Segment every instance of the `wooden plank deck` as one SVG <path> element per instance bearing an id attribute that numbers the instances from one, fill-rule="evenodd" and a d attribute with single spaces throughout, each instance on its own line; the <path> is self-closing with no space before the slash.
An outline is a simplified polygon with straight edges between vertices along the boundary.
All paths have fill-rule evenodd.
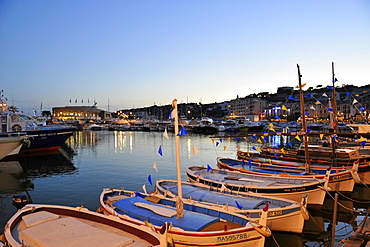
<path id="1" fill-rule="evenodd" d="M 366 220 L 363 226 L 361 224 L 359 227 L 353 234 L 353 235 L 346 240 L 344 245 L 342 246 L 345 247 L 370 247 L 370 217 L 366 217 Z"/>

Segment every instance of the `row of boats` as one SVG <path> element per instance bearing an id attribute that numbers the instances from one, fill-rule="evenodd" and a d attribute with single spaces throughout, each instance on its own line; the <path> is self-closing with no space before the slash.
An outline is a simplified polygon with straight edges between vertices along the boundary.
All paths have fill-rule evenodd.
<path id="1" fill-rule="evenodd" d="M 252 121 L 250 119 L 241 117 L 228 119 L 216 120 L 209 117 L 203 117 L 199 119 L 188 120 L 183 116 L 179 121 L 180 126 L 185 128 L 186 131 L 190 133 L 209 134 L 214 134 L 218 132 L 232 132 L 251 133 L 274 132 L 283 132 L 298 131 L 302 129 L 302 124 L 299 122 L 270 122 L 266 120 Z M 163 131 L 166 129 L 170 132 L 174 132 L 174 126 L 173 121 L 165 120 L 134 120 L 120 119 L 120 118 L 113 121 L 109 124 L 99 123 L 93 122 L 82 125 L 80 129 L 93 130 L 105 130 L 128 131 Z M 370 133 L 370 125 L 363 123 L 338 123 L 338 132 L 343 133 L 354 133 L 358 132 L 363 133 Z M 311 123 L 307 123 L 307 129 L 314 132 L 328 132 L 330 128 L 330 124 L 326 123 L 321 123 L 313 122 Z"/>
<path id="2" fill-rule="evenodd" d="M 324 147 L 310 147 L 313 163 L 307 172 L 307 164 L 299 160 L 301 150 L 286 152 L 281 149 L 265 149 L 258 153 L 237 151 L 237 159 L 217 158 L 217 167 L 205 166 L 191 166 L 186 168 L 187 182 L 181 180 L 181 176 L 176 180 L 156 180 L 156 191 L 151 193 L 109 188 L 104 188 L 99 198 L 102 215 L 83 208 L 71 208 L 63 206 L 28 204 L 15 214 L 8 222 L 5 228 L 5 241 L 10 246 L 39 246 L 43 244 L 47 246 L 72 246 L 88 244 L 92 246 L 242 246 L 264 246 L 265 239 L 271 235 L 271 230 L 302 233 L 304 223 L 310 216 L 306 207 L 320 208 L 323 204 L 326 194 L 330 192 L 351 192 L 355 183 L 369 184 L 369 157 L 354 151 L 336 149 L 337 154 L 335 163 Z M 176 155 L 176 164 L 179 170 L 180 157 Z M 175 135 L 176 149 L 177 151 L 179 135 Z M 179 133 L 178 124 L 175 124 L 175 133 Z M 174 99 L 175 111 L 177 106 Z M 179 120 L 175 118 L 175 123 Z"/>

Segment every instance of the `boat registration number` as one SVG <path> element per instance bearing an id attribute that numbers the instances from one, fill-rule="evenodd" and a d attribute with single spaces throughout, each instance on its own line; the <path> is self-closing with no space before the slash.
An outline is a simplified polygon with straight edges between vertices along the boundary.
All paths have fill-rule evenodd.
<path id="1" fill-rule="evenodd" d="M 268 216 L 270 217 L 283 215 L 282 211 L 281 210 L 277 210 L 275 211 L 268 211 Z M 259 213 L 259 216 L 261 216 L 261 213 Z"/>
<path id="2" fill-rule="evenodd" d="M 242 233 L 240 234 L 229 235 L 227 236 L 217 237 L 217 242 L 223 242 L 234 241 L 248 238 L 249 236 L 250 235 L 246 233 Z"/>

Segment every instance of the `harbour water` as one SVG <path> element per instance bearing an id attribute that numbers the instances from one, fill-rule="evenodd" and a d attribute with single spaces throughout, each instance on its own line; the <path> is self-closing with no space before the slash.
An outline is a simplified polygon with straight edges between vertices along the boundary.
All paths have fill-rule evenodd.
<path id="1" fill-rule="evenodd" d="M 86 131 L 79 131 L 67 141 L 66 146 L 57 151 L 5 160 L 0 163 L 0 227 L 1 233 L 8 219 L 16 212 L 16 208 L 12 205 L 12 195 L 24 193 L 28 189 L 34 203 L 47 204 L 56 204 L 70 206 L 83 206 L 95 211 L 99 208 L 99 196 L 103 188 L 109 187 L 143 191 L 143 184 L 148 192 L 154 190 L 154 180 L 159 179 L 176 179 L 175 135 L 169 133 L 169 140 L 160 132 Z M 243 150 L 252 150 L 258 143 L 242 138 L 223 138 L 211 139 L 209 135 L 189 134 L 180 137 L 180 145 L 182 176 L 182 180 L 186 180 L 185 167 L 191 165 L 200 165 L 216 167 L 216 157 L 223 157 L 236 158 L 236 153 L 238 146 Z M 303 234 L 294 234 L 273 232 L 273 237 L 267 239 L 266 246 L 330 246 L 329 240 L 331 235 L 334 199 L 328 194 L 322 211 L 310 211 L 310 220 L 306 221 Z M 336 246 L 343 239 L 349 236 L 362 219 L 364 214 L 370 205 L 370 189 L 363 186 L 356 186 L 355 191 L 349 195 L 340 196 L 335 237 Z M 194 154 L 194 145 L 199 152 Z M 153 168 L 155 162 L 158 172 Z M 150 175 L 153 186 L 149 181 Z"/>

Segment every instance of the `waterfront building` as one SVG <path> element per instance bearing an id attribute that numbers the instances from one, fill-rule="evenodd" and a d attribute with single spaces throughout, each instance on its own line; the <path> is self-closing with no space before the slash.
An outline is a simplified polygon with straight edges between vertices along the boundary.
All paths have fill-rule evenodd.
<path id="1" fill-rule="evenodd" d="M 250 95 L 252 96 L 247 96 L 243 98 L 241 98 L 237 97 L 237 98 L 230 101 L 230 106 L 229 110 L 230 116 L 244 116 L 254 120 L 254 121 L 258 121 L 261 120 L 260 113 L 261 115 L 262 109 L 266 107 L 268 103 L 266 99 L 257 97 L 254 95 Z"/>
<path id="2" fill-rule="evenodd" d="M 97 108 L 95 104 L 92 106 L 74 106 L 56 107 L 52 107 L 53 117 L 52 121 L 60 123 L 60 122 L 67 123 L 76 123 L 83 124 L 87 122 L 98 122 L 108 120 L 112 118 L 112 113 Z"/>

